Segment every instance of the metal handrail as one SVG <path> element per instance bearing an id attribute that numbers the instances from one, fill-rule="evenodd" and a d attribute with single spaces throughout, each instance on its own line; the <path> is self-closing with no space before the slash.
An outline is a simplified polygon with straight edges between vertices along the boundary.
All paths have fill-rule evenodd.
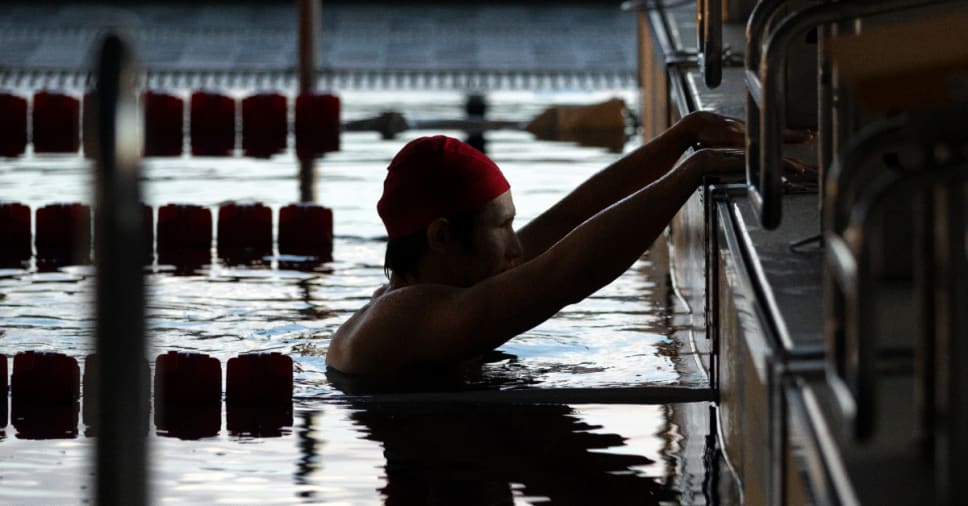
<path id="1" fill-rule="evenodd" d="M 858 200 L 853 209 L 842 239 L 848 245 L 853 257 L 850 261 L 853 265 L 854 273 L 853 285 L 846 287 L 846 303 L 849 309 L 851 323 L 848 327 L 848 341 L 853 340 L 855 347 L 852 354 L 853 367 L 847 369 L 849 373 L 853 371 L 848 380 L 857 402 L 857 412 L 855 424 L 855 438 L 864 439 L 872 435 L 875 421 L 874 408 L 876 373 L 876 333 L 866 329 L 874 319 L 873 310 L 873 277 L 868 259 L 873 251 L 871 237 L 878 237 L 886 225 L 884 220 L 878 220 L 880 213 L 899 197 L 919 191 L 933 183 L 956 176 L 961 176 L 964 182 L 965 170 L 963 164 L 923 171 L 899 173 L 886 173 L 869 187 Z M 849 265 L 834 265 L 835 270 L 848 270 Z M 828 255 L 828 260 L 840 261 L 839 255 Z M 834 233 L 827 237 L 834 244 L 837 239 Z"/>
<path id="2" fill-rule="evenodd" d="M 755 4 L 746 24 L 746 40 L 747 44 L 746 53 L 746 64 L 747 68 L 756 69 L 759 64 L 761 38 L 768 25 L 769 21 L 778 10 L 781 7 L 790 0 L 761 0 Z"/>
<path id="3" fill-rule="evenodd" d="M 759 153 L 760 132 L 759 115 L 754 113 L 760 108 L 761 90 L 760 82 L 755 70 L 759 67 L 761 52 L 761 39 L 770 21 L 787 0 L 761 0 L 755 6 L 748 19 L 746 27 L 745 78 L 747 90 L 746 101 L 746 162 L 747 184 L 750 188 L 749 194 L 754 207 L 759 215 L 763 205 L 760 194 L 756 191 L 754 181 L 759 178 L 760 170 L 759 164 L 760 160 Z"/>
<path id="4" fill-rule="evenodd" d="M 853 395 L 857 406 L 854 424 L 854 437 L 864 441 L 872 436 L 876 418 L 874 414 L 876 407 L 875 399 L 876 367 L 875 332 L 866 331 L 873 320 L 875 305 L 872 288 L 873 278 L 870 266 L 871 237 L 876 237 L 884 220 L 876 221 L 882 210 L 898 196 L 910 192 L 913 174 L 891 174 L 880 179 L 874 187 L 854 209 L 849 228 L 841 239 L 851 253 L 848 257 L 842 248 L 833 247 L 827 261 L 832 261 L 835 272 L 848 274 L 842 281 L 849 283 L 843 291 L 847 317 L 846 336 L 847 363 L 845 370 L 847 384 Z M 837 238 L 832 236 L 828 238 L 828 244 L 839 245 Z"/>
<path id="5" fill-rule="evenodd" d="M 758 127 L 759 187 L 761 205 L 758 210 L 764 227 L 771 228 L 778 226 L 781 216 L 780 202 L 782 187 L 782 131 L 786 122 L 786 81 L 784 73 L 787 47 L 810 29 L 820 25 L 947 2 L 940 0 L 868 0 L 861 2 L 840 2 L 808 7 L 789 15 L 779 22 L 764 44 L 760 61 L 759 80 L 762 96 L 758 102 L 760 115 Z"/>
<path id="6" fill-rule="evenodd" d="M 964 185 L 968 180 L 968 162 L 958 147 L 968 146 L 968 134 L 960 127 L 968 105 L 962 104 L 939 109 L 914 112 L 883 121 L 864 130 L 844 148 L 831 168 L 824 205 L 827 291 L 835 297 L 826 305 L 834 312 L 827 325 L 829 354 L 834 373 L 829 384 L 844 387 L 851 393 L 840 398 L 841 405 L 848 406 L 854 437 L 861 441 L 873 436 L 876 421 L 877 351 L 879 332 L 870 324 L 877 321 L 875 274 L 871 256 L 884 253 L 878 242 L 893 223 L 884 218 L 899 198 L 917 198 L 924 205 L 933 197 L 929 191 L 955 193 L 930 204 L 925 211 L 934 219 L 921 224 L 928 227 L 920 237 L 936 243 L 924 245 L 928 256 L 916 262 L 930 262 L 915 273 L 929 288 L 921 290 L 919 306 L 922 311 L 943 308 L 947 313 L 939 317 L 950 327 L 947 336 L 930 328 L 921 329 L 924 342 L 949 339 L 947 345 L 931 344 L 928 349 L 963 342 L 967 324 L 962 310 L 968 293 L 963 286 L 968 267 L 964 245 L 965 223 Z M 855 169 L 868 165 L 877 154 L 897 147 L 914 149 L 921 153 L 916 167 L 881 171 L 872 178 L 870 172 Z M 965 474 L 957 467 L 963 453 L 957 451 L 947 456 L 940 456 L 947 473 L 938 473 L 943 493 L 951 494 L 950 477 Z M 955 351 L 945 358 L 947 365 L 934 363 L 939 358 L 931 353 L 926 359 L 925 371 L 947 368 L 954 370 L 963 366 Z M 959 412 L 947 428 L 964 448 L 968 444 L 963 429 L 964 412 Z M 959 407 L 965 397 L 964 382 L 949 388 L 948 393 Z M 919 386 L 928 399 L 936 394 L 938 386 L 930 381 Z M 937 267 L 940 257 L 936 248 L 947 249 L 948 263 Z"/>
<path id="7" fill-rule="evenodd" d="M 899 117 L 866 127 L 853 137 L 830 167 L 825 177 L 824 186 L 823 220 L 824 230 L 838 235 L 846 225 L 849 203 L 853 201 L 859 187 L 865 182 L 861 176 L 870 176 L 867 172 L 855 168 L 862 167 L 886 149 L 896 147 L 910 137 L 905 135 L 907 123 L 905 117 Z"/>
<path id="8" fill-rule="evenodd" d="M 144 229 L 140 187 L 140 162 L 142 151 L 142 122 L 137 100 L 138 67 L 135 62 L 132 46 L 116 34 L 108 34 L 99 43 L 96 58 L 95 120 L 87 124 L 96 126 L 96 185 L 97 208 L 95 227 L 96 289 L 96 350 L 98 355 L 96 401 L 96 429 L 98 433 L 96 451 L 96 503 L 103 505 L 135 505 L 147 503 L 146 482 L 148 379 L 144 363 L 146 352 L 145 334 L 143 261 L 144 257 Z"/>
<path id="9" fill-rule="evenodd" d="M 697 6 L 700 16 L 700 21 L 697 25 L 697 33 L 699 40 L 699 65 L 706 85 L 711 88 L 716 88 L 721 84 L 723 59 L 723 27 L 722 4 L 721 0 L 697 0 Z"/>

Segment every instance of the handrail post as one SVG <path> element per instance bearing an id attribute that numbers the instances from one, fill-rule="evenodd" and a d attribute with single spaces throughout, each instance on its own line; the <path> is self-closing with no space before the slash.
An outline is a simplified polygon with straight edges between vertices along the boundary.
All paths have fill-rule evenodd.
<path id="1" fill-rule="evenodd" d="M 940 501 L 944 504 L 955 504 L 962 499 L 961 481 L 968 471 L 963 452 L 968 451 L 968 317 L 964 308 L 968 300 L 968 255 L 965 238 L 968 225 L 966 218 L 966 181 L 963 173 L 942 180 L 935 188 L 935 264 L 939 270 L 935 280 L 936 326 L 935 359 L 936 373 L 933 385 L 936 389 L 936 406 L 935 421 L 940 425 L 934 447 Z"/>
<path id="2" fill-rule="evenodd" d="M 97 354 L 96 387 L 96 505 L 139 505 L 147 503 L 146 467 L 147 449 L 146 433 L 148 377 L 143 365 L 146 352 L 144 312 L 144 285 L 143 272 L 144 250 L 143 215 L 139 183 L 142 146 L 142 124 L 136 98 L 137 82 L 140 76 L 130 46 L 116 34 L 109 34 L 102 39 L 97 50 L 96 73 L 96 121 L 97 143 L 96 170 L 96 350 Z"/>
<path id="3" fill-rule="evenodd" d="M 760 159 L 760 118 L 759 109 L 764 106 L 761 102 L 761 87 L 757 72 L 760 65 L 762 39 L 769 21 L 784 4 L 786 0 L 761 0 L 754 6 L 746 25 L 745 69 L 746 90 L 746 162 L 747 184 L 750 188 L 749 193 L 757 213 L 761 214 L 763 205 L 757 188 L 761 174 Z"/>
<path id="4" fill-rule="evenodd" d="M 696 0 L 701 8 L 701 21 L 698 25 L 700 44 L 699 65 L 706 85 L 711 88 L 715 88 L 720 85 L 722 78 L 722 52 L 723 20 L 721 0 Z"/>

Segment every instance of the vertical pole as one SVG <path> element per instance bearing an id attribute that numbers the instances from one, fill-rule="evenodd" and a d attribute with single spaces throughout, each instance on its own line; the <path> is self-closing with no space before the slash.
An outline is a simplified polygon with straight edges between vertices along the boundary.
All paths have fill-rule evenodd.
<path id="1" fill-rule="evenodd" d="M 915 354 L 914 368 L 915 388 L 914 403 L 917 417 L 916 435 L 925 454 L 933 461 L 935 448 L 933 448 L 936 422 L 935 401 L 936 389 L 935 376 L 938 365 L 935 352 L 936 332 L 936 265 L 934 225 L 934 195 L 936 191 L 935 183 L 917 191 L 914 206 L 914 233 L 912 239 L 915 246 L 913 280 L 914 298 L 919 332 L 915 336 L 914 350 Z"/>
<path id="2" fill-rule="evenodd" d="M 936 250 L 939 273 L 936 279 L 936 287 L 939 293 L 937 300 L 937 331 L 938 341 L 935 349 L 937 369 L 936 391 L 937 421 L 939 425 L 935 442 L 939 504 L 957 504 L 961 502 L 961 485 L 968 470 L 964 457 L 968 449 L 968 312 L 964 310 L 968 295 L 968 255 L 966 241 L 966 198 L 965 181 L 958 177 L 949 177 L 938 189 L 936 195 Z"/>
<path id="3" fill-rule="evenodd" d="M 818 29 L 817 58 L 817 80 L 818 100 L 817 119 L 818 127 L 817 158 L 819 167 L 818 178 L 818 207 L 822 216 L 825 190 L 825 175 L 833 159 L 832 133 L 833 125 L 833 119 L 831 111 L 833 97 L 832 90 L 832 63 L 829 55 L 828 40 L 832 32 L 832 27 L 828 25 L 820 25 Z M 820 227 L 824 226 L 823 219 Z"/>
<path id="4" fill-rule="evenodd" d="M 311 93 L 316 90 L 317 72 L 321 26 L 321 0 L 298 0 L 299 4 L 299 60 L 298 64 L 299 76 L 299 93 Z M 314 202 L 316 198 L 315 182 L 316 178 L 316 164 L 314 159 L 300 159 L 300 202 Z"/>
<path id="5" fill-rule="evenodd" d="M 96 351 L 98 356 L 96 398 L 96 505 L 142 505 L 147 503 L 146 481 L 147 372 L 143 366 L 145 356 L 143 211 L 139 186 L 140 158 L 142 150 L 141 120 L 136 100 L 138 73 L 130 47 L 118 35 L 110 34 L 103 38 L 98 49 L 96 68 L 96 130 L 97 134 L 95 252 L 96 258 Z"/>
<path id="6" fill-rule="evenodd" d="M 311 92 L 316 90 L 316 73 L 319 60 L 319 47 L 321 28 L 321 0 L 299 0 L 299 84 L 301 92 Z"/>

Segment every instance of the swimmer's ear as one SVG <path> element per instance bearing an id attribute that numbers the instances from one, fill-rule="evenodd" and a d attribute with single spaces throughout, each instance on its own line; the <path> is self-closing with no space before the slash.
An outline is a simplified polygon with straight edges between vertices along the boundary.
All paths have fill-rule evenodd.
<path id="1" fill-rule="evenodd" d="M 426 234 L 427 242 L 429 250 L 441 253 L 446 253 L 448 249 L 451 238 L 451 230 L 449 221 L 445 218 L 437 218 L 427 227 Z"/>

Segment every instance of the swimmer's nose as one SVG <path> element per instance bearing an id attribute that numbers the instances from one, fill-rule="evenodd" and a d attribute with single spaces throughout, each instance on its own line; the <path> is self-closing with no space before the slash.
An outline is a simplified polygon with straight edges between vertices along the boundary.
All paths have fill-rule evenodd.
<path id="1" fill-rule="evenodd" d="M 510 268 L 517 266 L 520 262 L 523 256 L 523 247 L 516 233 L 515 233 L 509 246 L 506 252 L 506 258 Z"/>

